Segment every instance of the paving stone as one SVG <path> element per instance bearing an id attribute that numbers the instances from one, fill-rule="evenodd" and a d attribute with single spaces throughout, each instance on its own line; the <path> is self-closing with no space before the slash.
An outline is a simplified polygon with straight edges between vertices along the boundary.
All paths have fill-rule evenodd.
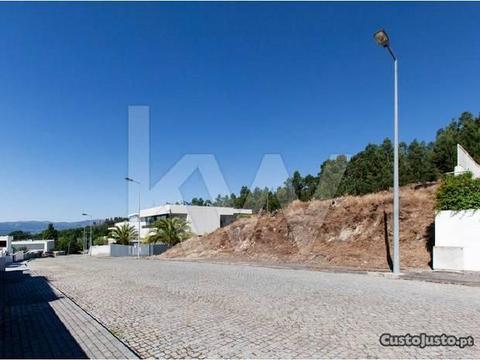
<path id="1" fill-rule="evenodd" d="M 480 288 L 341 273 L 256 267 L 231 264 L 217 264 L 122 258 L 93 258 L 86 256 L 68 256 L 51 259 L 36 259 L 28 265 L 40 276 L 44 276 L 144 358 L 404 358 L 480 358 L 479 345 L 462 349 L 454 347 L 432 347 L 423 349 L 411 347 L 382 347 L 379 342 L 380 334 L 387 332 L 394 334 L 419 333 L 471 336 L 480 342 Z"/>
<path id="2" fill-rule="evenodd" d="M 18 270 L 5 273 L 0 285 L 0 358 L 112 358 L 113 351 L 117 352 L 120 358 L 134 359 L 139 357 L 72 301 L 50 285 L 42 276 L 34 276 L 27 271 Z"/>

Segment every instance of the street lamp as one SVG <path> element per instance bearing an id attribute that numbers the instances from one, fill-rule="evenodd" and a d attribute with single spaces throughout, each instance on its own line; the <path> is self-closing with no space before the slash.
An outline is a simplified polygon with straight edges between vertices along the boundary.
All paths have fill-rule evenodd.
<path id="1" fill-rule="evenodd" d="M 88 248 L 90 249 L 92 245 L 92 232 L 93 220 L 92 216 L 86 213 L 82 213 L 82 216 L 85 216 L 90 217 L 90 229 L 89 240 L 89 244 Z"/>
<path id="2" fill-rule="evenodd" d="M 138 186 L 138 224 L 137 243 L 137 258 L 141 257 L 140 256 L 140 241 L 141 221 L 140 217 L 141 201 L 141 184 L 140 182 L 128 177 L 124 177 L 127 182 L 132 182 L 137 184 Z"/>
<path id="3" fill-rule="evenodd" d="M 387 49 L 392 57 L 394 62 L 394 193 L 393 197 L 394 217 L 394 242 L 393 251 L 394 255 L 393 260 L 393 273 L 400 273 L 399 237 L 399 156 L 398 133 L 398 61 L 390 45 L 390 40 L 385 30 L 382 29 L 374 33 L 374 38 L 378 45 Z"/>
<path id="4" fill-rule="evenodd" d="M 87 248 L 86 231 L 86 226 L 84 226 L 83 229 L 83 251 L 84 255 Z"/>

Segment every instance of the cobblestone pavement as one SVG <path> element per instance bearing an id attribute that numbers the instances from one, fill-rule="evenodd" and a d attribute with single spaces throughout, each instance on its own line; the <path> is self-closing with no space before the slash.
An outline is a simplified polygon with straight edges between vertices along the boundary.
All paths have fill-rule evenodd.
<path id="1" fill-rule="evenodd" d="M 107 330 L 69 299 L 65 297 L 58 291 L 50 286 L 44 278 L 19 270 L 1 274 L 0 291 L 0 358 L 131 358 L 138 358 L 135 354 Z"/>
<path id="2" fill-rule="evenodd" d="M 432 347 L 423 349 L 414 347 L 383 347 L 378 343 L 381 333 L 404 334 L 449 334 L 459 336 L 472 336 L 480 343 L 480 288 L 474 287 L 392 279 L 365 275 L 253 267 L 249 266 L 120 258 L 97 259 L 84 256 L 71 256 L 31 261 L 30 266 L 35 272 L 48 277 L 59 288 L 144 357 L 175 358 L 316 358 L 320 357 L 341 358 L 368 358 L 377 357 L 400 358 L 480 358 L 480 345 L 461 349 L 454 347 Z"/>

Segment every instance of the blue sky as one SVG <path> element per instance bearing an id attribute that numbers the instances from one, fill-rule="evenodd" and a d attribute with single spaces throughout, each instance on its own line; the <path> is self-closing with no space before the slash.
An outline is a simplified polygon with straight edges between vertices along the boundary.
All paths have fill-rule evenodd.
<path id="1" fill-rule="evenodd" d="M 251 185 L 264 153 L 281 153 L 289 172 L 317 173 L 321 162 L 334 153 L 354 154 L 370 142 L 378 143 L 392 134 L 392 63 L 387 53 L 375 45 L 371 34 L 381 26 L 387 29 L 400 62 L 400 138 L 405 142 L 413 139 L 432 140 L 436 130 L 464 111 L 479 112 L 480 40 L 478 33 L 479 5 L 472 3 L 456 4 L 396 3 L 134 3 L 34 4 L 0 3 L 0 111 L 1 126 L 0 157 L 0 220 L 77 220 L 84 210 L 99 218 L 127 214 L 127 186 L 122 179 L 127 173 L 127 118 L 129 105 L 149 105 L 151 118 L 151 176 L 154 183 L 186 153 L 214 153 L 230 189 L 236 192 L 242 184 Z M 206 196 L 201 178 L 195 175 L 183 186 L 184 194 Z"/>

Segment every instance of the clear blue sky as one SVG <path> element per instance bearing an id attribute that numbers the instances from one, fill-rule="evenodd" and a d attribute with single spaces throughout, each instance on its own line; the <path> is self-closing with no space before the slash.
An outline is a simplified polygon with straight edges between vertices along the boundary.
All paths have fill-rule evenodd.
<path id="1" fill-rule="evenodd" d="M 123 178 L 127 172 L 127 114 L 129 105 L 149 105 L 151 109 L 151 176 L 157 180 L 185 153 L 210 153 L 217 157 L 229 187 L 236 192 L 242 184 L 251 184 L 264 153 L 281 153 L 290 173 L 297 169 L 304 173 L 317 173 L 322 161 L 336 153 L 354 154 L 370 142 L 380 142 L 392 134 L 392 63 L 387 53 L 375 45 L 371 34 L 380 27 L 387 28 L 400 61 L 400 102 L 401 140 L 433 140 L 436 130 L 466 110 L 480 112 L 480 44 L 479 29 L 480 8 L 478 4 L 284 3 L 152 3 L 16 4 L 0 3 L 0 108 L 1 130 L 0 153 L 0 220 L 78 220 L 82 211 L 89 211 L 97 218 L 127 214 L 127 188 Z M 200 180 L 193 177 L 185 193 L 202 195 Z"/>

